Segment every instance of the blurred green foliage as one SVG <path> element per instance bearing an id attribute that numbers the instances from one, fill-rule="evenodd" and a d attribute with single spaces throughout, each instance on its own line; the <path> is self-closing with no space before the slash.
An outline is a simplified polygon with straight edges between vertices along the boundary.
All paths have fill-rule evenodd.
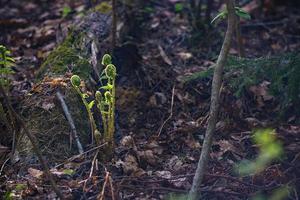
<path id="1" fill-rule="evenodd" d="M 176 13 L 177 12 L 178 13 L 183 11 L 184 7 L 183 3 L 176 3 L 174 7 Z"/>
<path id="2" fill-rule="evenodd" d="M 269 129 L 260 129 L 262 130 L 257 130 L 254 135 L 254 141 L 256 145 L 257 145 L 259 149 L 259 153 L 257 158 L 253 161 L 244 161 L 238 165 L 238 170 L 239 174 L 244 175 L 256 174 L 261 172 L 273 161 L 277 159 L 281 156 L 283 152 L 282 147 L 279 141 L 276 140 L 275 134 L 275 130 Z"/>
<path id="3" fill-rule="evenodd" d="M 12 66 L 14 66 L 15 62 L 15 60 L 10 56 L 11 52 L 5 47 L 6 46 L 0 45 L 0 84 L 1 84 L 6 87 L 9 83 L 8 75 L 13 73 Z"/>
<path id="4" fill-rule="evenodd" d="M 63 18 L 67 17 L 72 11 L 72 10 L 69 6 L 65 6 L 63 7 L 62 16 Z"/>

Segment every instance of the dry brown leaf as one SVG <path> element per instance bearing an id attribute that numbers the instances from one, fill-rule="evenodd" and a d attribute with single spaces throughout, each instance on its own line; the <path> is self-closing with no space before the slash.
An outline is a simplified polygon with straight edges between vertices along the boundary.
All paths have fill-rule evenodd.
<path id="1" fill-rule="evenodd" d="M 167 168 L 171 170 L 177 171 L 181 169 L 183 165 L 183 163 L 179 158 L 179 157 L 175 155 L 169 160 L 168 161 L 166 165 L 166 169 Z"/>
<path id="2" fill-rule="evenodd" d="M 39 179 L 42 177 L 43 173 L 43 171 L 36 169 L 32 168 L 28 168 L 28 173 L 33 177 Z"/>
<path id="3" fill-rule="evenodd" d="M 139 151 L 137 152 L 139 157 L 148 163 L 152 165 L 158 164 L 157 163 L 158 159 L 157 158 L 153 153 L 153 151 L 151 150 L 147 150 L 145 151 Z"/>
<path id="4" fill-rule="evenodd" d="M 168 179 L 169 179 L 173 176 L 172 175 L 170 171 L 156 171 L 154 174 L 161 178 Z"/>
<path id="5" fill-rule="evenodd" d="M 158 47 L 160 54 L 166 64 L 167 63 L 168 65 L 172 65 L 172 62 L 168 57 L 163 49 L 159 44 Z"/>

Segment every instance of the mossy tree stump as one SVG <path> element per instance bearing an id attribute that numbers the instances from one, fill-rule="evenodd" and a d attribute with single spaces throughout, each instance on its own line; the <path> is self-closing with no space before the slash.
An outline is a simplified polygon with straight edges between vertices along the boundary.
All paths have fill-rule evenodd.
<path id="1" fill-rule="evenodd" d="M 86 112 L 79 97 L 71 86 L 69 80 L 72 74 L 77 74 L 84 80 L 98 80 L 99 72 L 102 71 L 101 66 L 100 59 L 102 55 L 110 51 L 110 39 L 111 19 L 110 15 L 97 12 L 93 12 L 85 16 L 82 21 L 71 28 L 63 42 L 54 49 L 45 60 L 37 74 L 37 80 L 32 89 L 31 93 L 27 95 L 23 103 L 24 108 L 21 114 L 25 118 L 27 127 L 35 136 L 39 143 L 42 153 L 50 160 L 55 161 L 62 160 L 78 152 L 74 140 L 72 146 L 70 146 L 70 138 L 71 130 L 62 110 L 61 106 L 56 97 L 56 92 L 59 91 L 65 96 L 65 100 L 75 123 L 80 140 L 84 147 L 90 144 L 91 133 Z M 26 158 L 26 162 L 34 160 L 27 157 L 34 155 L 31 150 L 31 145 L 27 138 L 22 134 L 19 135 L 17 146 L 17 152 Z"/>

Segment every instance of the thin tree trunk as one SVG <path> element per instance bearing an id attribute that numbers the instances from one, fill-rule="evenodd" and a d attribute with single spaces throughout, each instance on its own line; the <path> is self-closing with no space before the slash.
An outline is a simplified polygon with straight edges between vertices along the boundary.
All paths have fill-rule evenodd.
<path id="1" fill-rule="evenodd" d="M 111 48 L 111 53 L 112 53 L 116 45 L 116 41 L 117 27 L 117 21 L 116 0 L 112 0 L 112 24 L 111 35 L 112 39 Z"/>
<path id="2" fill-rule="evenodd" d="M 189 193 L 189 200 L 196 200 L 200 195 L 199 189 L 202 182 L 203 178 L 209 158 L 209 154 L 211 147 L 213 136 L 215 130 L 219 108 L 220 94 L 220 90 L 222 82 L 222 76 L 223 68 L 226 62 L 228 53 L 230 49 L 232 37 L 234 32 L 235 24 L 235 12 L 234 7 L 233 0 L 226 0 L 226 2 L 228 13 L 228 24 L 226 34 L 224 40 L 217 62 L 214 72 L 213 80 L 212 85 L 211 100 L 210 113 L 208 122 L 208 126 L 206 130 L 205 137 L 200 157 L 196 171 L 193 181 L 192 187 Z"/>

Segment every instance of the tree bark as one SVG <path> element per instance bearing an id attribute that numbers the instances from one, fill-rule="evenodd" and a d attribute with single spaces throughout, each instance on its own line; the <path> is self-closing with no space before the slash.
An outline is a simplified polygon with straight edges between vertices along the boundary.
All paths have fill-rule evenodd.
<path id="1" fill-rule="evenodd" d="M 234 32 L 235 24 L 235 13 L 233 0 L 226 0 L 226 4 L 228 12 L 228 24 L 226 34 L 224 40 L 217 62 L 214 72 L 213 81 L 212 83 L 211 102 L 209 118 L 202 149 L 199 161 L 197 167 L 195 175 L 193 181 L 192 187 L 189 193 L 189 200 L 195 200 L 200 197 L 200 193 L 199 189 L 202 182 L 203 178 L 209 158 L 209 154 L 211 147 L 213 136 L 215 130 L 218 114 L 219 108 L 220 94 L 220 90 L 222 82 L 222 76 L 223 68 L 226 62 L 228 53 L 230 49 L 232 37 Z"/>

